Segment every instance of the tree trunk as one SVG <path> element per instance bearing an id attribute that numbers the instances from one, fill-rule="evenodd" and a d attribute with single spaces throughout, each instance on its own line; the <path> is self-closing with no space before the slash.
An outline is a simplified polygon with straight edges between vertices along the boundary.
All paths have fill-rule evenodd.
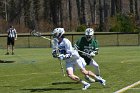
<path id="1" fill-rule="evenodd" d="M 78 18 L 78 13 L 76 0 L 70 0 L 69 4 L 69 8 L 70 14 L 69 13 L 70 17 L 70 29 L 68 30 L 72 31 L 76 30 L 77 27 L 79 23 Z"/>
<path id="2" fill-rule="evenodd" d="M 61 24 L 62 22 L 61 27 L 64 27 L 66 31 L 67 29 L 68 31 L 68 29 L 70 26 L 70 22 L 69 15 L 70 17 L 69 10 L 69 0 L 61 0 Z"/>

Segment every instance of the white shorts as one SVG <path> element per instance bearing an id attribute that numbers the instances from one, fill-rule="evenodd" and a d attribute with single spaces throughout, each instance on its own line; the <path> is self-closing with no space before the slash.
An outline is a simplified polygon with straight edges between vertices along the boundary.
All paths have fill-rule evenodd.
<path id="1" fill-rule="evenodd" d="M 81 57 L 78 57 L 80 58 L 76 60 L 72 60 L 71 62 L 67 62 L 66 60 L 66 70 L 70 68 L 74 70 L 75 70 L 75 67 L 77 64 L 78 68 L 82 69 L 85 68 L 86 64 L 85 60 Z"/>

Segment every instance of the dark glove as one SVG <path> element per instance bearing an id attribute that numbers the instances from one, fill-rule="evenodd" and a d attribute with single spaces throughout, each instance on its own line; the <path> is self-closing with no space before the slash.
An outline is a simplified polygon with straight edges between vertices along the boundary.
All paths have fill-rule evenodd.
<path id="1" fill-rule="evenodd" d="M 55 49 L 53 52 L 52 50 L 52 55 L 55 59 L 56 57 L 57 59 L 58 55 Z"/>

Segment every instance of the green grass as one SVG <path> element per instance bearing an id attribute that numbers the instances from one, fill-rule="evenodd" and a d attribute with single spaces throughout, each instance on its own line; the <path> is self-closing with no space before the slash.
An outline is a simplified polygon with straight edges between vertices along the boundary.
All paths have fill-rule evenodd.
<path id="1" fill-rule="evenodd" d="M 51 53 L 51 49 L 49 48 L 19 48 L 15 50 L 15 55 L 3 55 L 6 53 L 6 49 L 0 49 L 0 60 L 15 61 L 14 63 L 0 63 L 0 93 L 112 93 L 116 91 L 134 83 L 140 80 L 140 56 L 139 58 L 140 52 L 140 47 L 137 46 L 133 47 L 100 47 L 99 55 L 95 57 L 95 59 L 100 66 L 102 77 L 107 80 L 107 84 L 104 88 L 99 82 L 93 83 L 92 83 L 90 88 L 88 90 L 84 91 L 81 90 L 82 86 L 80 83 L 77 83 L 73 81 L 67 77 L 63 77 L 62 73 L 61 72 L 59 61 L 56 59 L 52 58 Z M 138 87 L 139 88 L 140 88 L 140 84 L 134 88 L 128 90 L 124 93 L 139 93 Z M 79 76 L 84 79 L 82 74 L 80 73 L 78 69 L 77 68 L 75 73 Z M 91 67 L 87 67 L 87 69 L 93 70 L 93 68 Z"/>

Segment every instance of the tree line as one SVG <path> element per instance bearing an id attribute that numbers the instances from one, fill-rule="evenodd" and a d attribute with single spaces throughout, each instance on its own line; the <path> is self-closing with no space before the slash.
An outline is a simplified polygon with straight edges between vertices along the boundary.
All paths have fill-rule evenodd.
<path id="1" fill-rule="evenodd" d="M 17 28 L 19 32 L 28 32 L 35 29 L 44 32 L 48 32 L 55 28 L 56 27 L 64 27 L 66 31 L 81 31 L 85 28 L 88 27 L 92 27 L 97 31 L 101 31 L 99 32 L 106 31 L 128 31 L 135 32 L 140 30 L 140 0 L 1 0 L 0 3 L 0 31 L 4 33 L 4 30 L 8 28 L 9 25 L 13 25 Z"/>

